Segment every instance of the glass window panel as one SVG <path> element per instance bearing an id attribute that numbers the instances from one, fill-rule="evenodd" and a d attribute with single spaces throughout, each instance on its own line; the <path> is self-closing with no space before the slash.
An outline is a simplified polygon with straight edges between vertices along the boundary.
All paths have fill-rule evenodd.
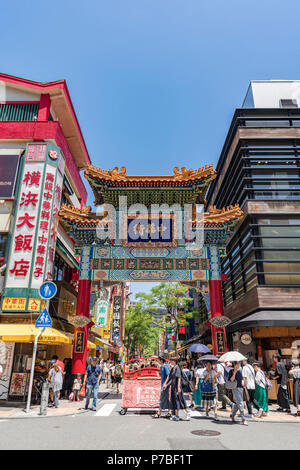
<path id="1" fill-rule="evenodd" d="M 280 226 L 271 225 L 267 227 L 259 227 L 259 231 L 260 235 L 265 236 L 274 236 L 285 237 L 283 236 L 295 237 L 300 236 L 300 226 L 286 226 L 288 225 Z"/>
<path id="2" fill-rule="evenodd" d="M 300 225 L 300 220 L 299 218 L 273 217 L 271 218 L 260 218 L 257 220 L 258 224 L 263 225 Z"/>
<path id="3" fill-rule="evenodd" d="M 282 284 L 287 285 L 296 284 L 300 284 L 300 274 L 287 274 L 276 273 L 272 274 L 266 274 L 264 275 L 266 284 L 276 284 L 280 285 Z"/>
<path id="4" fill-rule="evenodd" d="M 245 120 L 245 126 L 248 127 L 290 127 L 290 123 L 289 120 Z"/>
<path id="5" fill-rule="evenodd" d="M 253 194 L 253 198 L 256 199 L 281 200 L 300 199 L 300 192 L 292 191 L 289 192 L 285 191 L 258 191 L 256 190 Z"/>
<path id="6" fill-rule="evenodd" d="M 266 171 L 252 170 L 251 173 L 253 178 L 262 178 L 266 179 L 273 178 L 286 178 L 284 179 L 291 178 L 298 178 L 299 174 L 297 170 L 293 171 L 292 170 L 286 171 L 282 170 L 274 171 L 270 170 Z"/>
<path id="7" fill-rule="evenodd" d="M 239 254 L 232 262 L 233 267 L 234 266 L 239 262 L 241 258 Z"/>
<path id="8" fill-rule="evenodd" d="M 265 238 L 261 239 L 261 243 L 263 247 L 270 248 L 287 248 L 291 247 L 296 248 L 294 247 L 300 248 L 300 237 L 298 238 Z"/>
<path id="9" fill-rule="evenodd" d="M 250 232 L 249 230 L 244 237 L 242 239 L 242 243 L 243 245 L 245 241 L 249 238 L 251 233 Z"/>
<path id="10" fill-rule="evenodd" d="M 245 284 L 246 288 L 246 291 L 248 291 L 252 289 L 253 287 L 257 286 L 258 282 L 257 284 L 257 278 L 255 277 L 249 281 Z"/>
<path id="11" fill-rule="evenodd" d="M 247 253 L 247 252 L 253 245 L 253 240 L 251 240 L 249 244 L 245 247 L 243 249 L 243 254 Z"/>
<path id="12" fill-rule="evenodd" d="M 299 189 L 300 185 L 300 181 L 298 182 L 284 182 L 274 181 L 268 183 L 252 182 L 252 188 L 255 189 Z"/>
<path id="13" fill-rule="evenodd" d="M 254 265 L 245 271 L 245 278 L 247 279 L 252 276 L 252 275 L 255 271 L 256 270 L 256 266 L 254 263 Z"/>
<path id="14" fill-rule="evenodd" d="M 264 262 L 263 264 L 263 268 L 265 272 L 289 273 L 295 273 L 299 272 L 300 274 L 300 263 L 284 262 L 276 263 L 272 263 Z"/>
<path id="15" fill-rule="evenodd" d="M 250 167 L 253 168 L 275 168 L 273 167 L 286 169 L 287 168 L 296 168 L 297 163 L 297 159 L 289 160 L 265 160 L 260 159 L 256 160 L 251 160 L 250 163 Z"/>
<path id="16" fill-rule="evenodd" d="M 295 260 L 300 260 L 300 251 L 295 250 L 289 251 L 281 251 L 265 250 L 260 252 L 263 258 L 264 259 L 273 260 L 290 260 L 288 259 Z"/>

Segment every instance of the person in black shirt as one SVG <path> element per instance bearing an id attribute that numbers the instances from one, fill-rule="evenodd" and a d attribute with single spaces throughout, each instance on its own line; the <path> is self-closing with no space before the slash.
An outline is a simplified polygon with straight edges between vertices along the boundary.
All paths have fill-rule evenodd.
<path id="1" fill-rule="evenodd" d="M 279 407 L 277 411 L 285 411 L 289 413 L 291 412 L 289 400 L 287 387 L 288 379 L 287 373 L 285 365 L 281 360 L 281 357 L 278 353 L 273 356 L 274 361 L 276 364 L 276 370 L 274 379 L 276 379 L 279 386 L 277 400 Z"/>
<path id="2" fill-rule="evenodd" d="M 234 368 L 229 371 L 228 380 L 232 382 L 236 382 L 236 386 L 233 390 L 233 397 L 235 401 L 235 404 L 232 411 L 231 417 L 233 422 L 235 421 L 235 416 L 238 410 L 240 411 L 240 415 L 242 419 L 242 425 L 248 425 L 245 419 L 243 403 L 243 393 L 244 381 L 242 373 L 241 366 L 240 362 L 234 362 L 233 364 Z"/>

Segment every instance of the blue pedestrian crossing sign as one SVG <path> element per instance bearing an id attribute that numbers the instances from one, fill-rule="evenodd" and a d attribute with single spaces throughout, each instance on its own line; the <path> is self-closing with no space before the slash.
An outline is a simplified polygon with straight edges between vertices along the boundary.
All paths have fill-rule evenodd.
<path id="1" fill-rule="evenodd" d="M 45 327 L 52 327 L 52 320 L 47 309 L 45 308 L 41 314 L 39 316 L 36 321 L 35 326 L 44 328 Z"/>
<path id="2" fill-rule="evenodd" d="M 41 285 L 39 291 L 41 299 L 48 300 L 52 298 L 56 295 L 57 289 L 57 288 L 56 284 L 50 281 L 46 281 Z"/>

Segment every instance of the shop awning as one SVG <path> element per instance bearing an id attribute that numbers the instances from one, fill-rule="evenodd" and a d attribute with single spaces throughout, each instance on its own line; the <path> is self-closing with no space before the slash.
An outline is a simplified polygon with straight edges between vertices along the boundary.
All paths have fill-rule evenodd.
<path id="1" fill-rule="evenodd" d="M 113 346 L 107 341 L 102 338 L 95 336 L 95 333 L 91 332 L 91 336 L 92 335 L 94 336 L 93 340 L 97 346 L 98 345 L 104 347 L 104 349 L 108 350 L 109 348 L 113 348 Z"/>
<path id="2" fill-rule="evenodd" d="M 27 343 L 33 343 L 37 335 L 40 331 L 40 328 L 36 328 L 35 326 L 26 324 L 0 324 L 0 341 L 6 342 Z M 43 334 L 39 338 L 38 344 L 65 345 L 71 345 L 73 340 L 63 333 L 53 328 L 47 327 Z"/>
<path id="3" fill-rule="evenodd" d="M 88 340 L 87 344 L 87 348 L 90 349 L 96 349 L 96 344 Z"/>
<path id="4" fill-rule="evenodd" d="M 251 327 L 274 326 L 293 326 L 295 327 L 300 326 L 300 311 L 290 310 L 261 310 L 257 312 L 233 323 L 229 325 L 226 329 L 228 332 L 232 332 Z"/>

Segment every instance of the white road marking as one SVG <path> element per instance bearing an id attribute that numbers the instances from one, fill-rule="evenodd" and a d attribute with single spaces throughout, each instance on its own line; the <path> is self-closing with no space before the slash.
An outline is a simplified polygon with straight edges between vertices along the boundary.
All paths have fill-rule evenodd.
<path id="1" fill-rule="evenodd" d="M 112 403 L 110 404 L 105 404 L 96 412 L 94 416 L 98 417 L 99 416 L 109 416 L 117 405 L 116 403 Z"/>
<path id="2" fill-rule="evenodd" d="M 202 415 L 199 411 L 195 410 L 193 410 L 189 413 L 191 413 L 191 417 L 196 416 L 202 416 Z"/>

